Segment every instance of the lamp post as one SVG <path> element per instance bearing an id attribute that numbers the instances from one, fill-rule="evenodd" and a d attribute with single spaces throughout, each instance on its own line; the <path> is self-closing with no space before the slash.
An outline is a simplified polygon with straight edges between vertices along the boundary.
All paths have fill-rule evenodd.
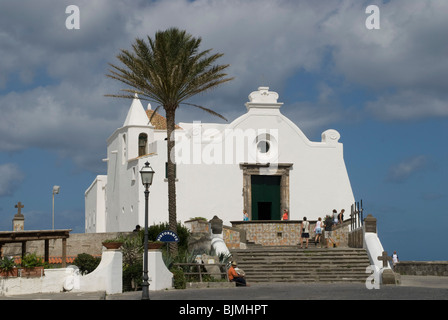
<path id="1" fill-rule="evenodd" d="M 144 167 L 142 168 L 140 172 L 142 180 L 142 183 L 145 187 L 145 218 L 144 241 L 144 268 L 143 273 L 142 294 L 142 300 L 150 300 L 149 296 L 148 269 L 148 208 L 149 188 L 152 183 L 153 177 L 155 172 L 150 166 L 149 162 L 146 162 Z"/>
<path id="2" fill-rule="evenodd" d="M 52 199 L 52 230 L 54 230 L 54 195 L 59 193 L 60 187 L 61 186 L 53 186 Z"/>

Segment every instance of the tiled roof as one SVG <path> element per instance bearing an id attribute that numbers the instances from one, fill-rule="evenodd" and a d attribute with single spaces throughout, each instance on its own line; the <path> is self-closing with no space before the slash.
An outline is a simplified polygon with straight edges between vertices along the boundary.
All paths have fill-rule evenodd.
<path id="1" fill-rule="evenodd" d="M 155 128 L 157 130 L 166 130 L 167 128 L 166 122 L 166 118 L 156 112 L 151 121 L 151 123 Z M 146 113 L 149 119 L 150 119 L 155 110 L 146 110 Z M 175 125 L 175 129 L 180 129 L 182 128 L 177 125 Z"/>

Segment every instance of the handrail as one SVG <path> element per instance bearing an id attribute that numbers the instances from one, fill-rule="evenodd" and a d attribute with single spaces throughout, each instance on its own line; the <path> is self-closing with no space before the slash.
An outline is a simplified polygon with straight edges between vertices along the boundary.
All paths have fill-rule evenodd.
<path id="1" fill-rule="evenodd" d="M 206 272 L 201 271 L 201 267 L 204 266 L 217 266 L 219 267 L 221 272 L 218 274 L 223 275 L 223 273 L 226 277 L 227 281 L 229 281 L 228 276 L 227 269 L 225 264 L 215 263 L 217 264 L 209 264 L 189 263 L 175 263 L 172 265 L 181 267 L 182 266 L 197 267 L 199 271 L 195 272 L 184 272 L 185 275 L 199 275 L 200 282 L 202 282 L 202 274 L 210 274 L 209 272 L 205 271 Z M 223 266 L 224 268 L 224 272 L 221 271 Z"/>
<path id="2" fill-rule="evenodd" d="M 355 203 L 351 205 L 351 212 L 350 216 L 351 224 L 351 231 L 358 228 L 362 227 L 363 223 L 363 211 L 362 200 L 359 202 L 355 202 Z"/>

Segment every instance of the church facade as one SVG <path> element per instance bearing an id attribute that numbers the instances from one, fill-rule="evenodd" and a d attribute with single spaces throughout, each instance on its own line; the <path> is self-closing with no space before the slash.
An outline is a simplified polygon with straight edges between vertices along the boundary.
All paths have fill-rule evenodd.
<path id="1" fill-rule="evenodd" d="M 265 87 L 261 87 L 249 95 L 249 101 L 245 104 L 247 112 L 228 124 L 202 123 L 198 122 L 177 124 L 174 135 L 176 145 L 174 154 L 176 165 L 177 218 L 181 223 L 196 217 L 203 217 L 209 220 L 215 215 L 221 218 L 225 224 L 243 219 L 243 210 L 247 212 L 250 220 L 280 220 L 283 210 L 288 210 L 290 220 L 300 220 L 304 217 L 312 221 L 331 213 L 333 209 L 349 211 L 354 198 L 343 156 L 343 146 L 338 132 L 332 129 L 324 131 L 320 142 L 311 142 L 298 127 L 280 112 L 282 105 L 278 100 L 278 94 Z M 155 172 L 149 195 L 149 225 L 168 221 L 168 190 L 165 169 L 167 160 L 166 129 L 165 119 L 156 113 L 149 123 L 153 111 L 149 107 L 146 111 L 137 96 L 132 102 L 123 126 L 115 131 L 107 141 L 107 174 L 97 176 L 85 193 L 85 232 L 98 232 L 132 231 L 137 224 L 143 225 L 145 208 L 144 191 L 139 172 L 148 161 Z"/>

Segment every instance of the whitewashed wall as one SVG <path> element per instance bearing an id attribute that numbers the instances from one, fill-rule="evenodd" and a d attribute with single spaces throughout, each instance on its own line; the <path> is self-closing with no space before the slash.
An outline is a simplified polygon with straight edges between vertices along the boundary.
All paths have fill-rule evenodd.
<path id="1" fill-rule="evenodd" d="M 203 217 L 210 219 L 216 214 L 228 225 L 230 221 L 242 219 L 243 201 L 243 174 L 239 163 L 293 163 L 290 173 L 290 203 L 289 208 L 291 220 L 301 220 L 305 215 L 310 221 L 331 213 L 333 209 L 349 211 L 354 198 L 343 156 L 343 145 L 339 142 L 340 134 L 334 130 L 324 131 L 321 142 L 310 142 L 300 129 L 280 112 L 282 104 L 277 102 L 278 95 L 264 87 L 250 94 L 246 104 L 247 112 L 228 125 L 216 124 L 194 124 L 180 123 L 181 130 L 175 131 L 178 141 L 176 145 L 177 179 L 177 220 L 183 222 L 194 217 Z M 143 226 L 145 201 L 139 171 L 148 160 L 156 173 L 150 190 L 149 211 L 149 225 L 168 221 L 168 203 L 167 182 L 165 178 L 165 164 L 167 157 L 165 135 L 158 131 L 154 136 L 154 128 L 130 125 L 116 130 L 108 141 L 107 176 L 106 199 L 90 199 L 88 194 L 86 198 L 86 215 L 90 214 L 87 206 L 93 206 L 95 201 L 104 201 L 106 226 L 106 232 L 119 231 L 132 231 L 136 224 Z M 273 133 L 271 147 L 277 151 L 264 154 L 258 152 L 254 137 L 247 139 L 249 132 L 259 133 L 267 131 Z M 247 145 L 243 156 L 233 161 L 226 161 L 227 147 L 232 135 L 236 135 L 237 139 L 246 139 Z M 147 156 L 135 158 L 139 132 L 147 132 L 151 140 L 158 136 L 159 141 L 149 140 L 151 148 L 155 152 Z M 213 156 L 220 148 L 223 152 L 221 164 L 217 164 Z M 186 161 L 185 154 L 189 147 L 191 153 L 190 162 Z M 238 154 L 238 145 L 234 144 L 233 154 Z M 131 108 L 137 108 L 134 103 Z"/>

